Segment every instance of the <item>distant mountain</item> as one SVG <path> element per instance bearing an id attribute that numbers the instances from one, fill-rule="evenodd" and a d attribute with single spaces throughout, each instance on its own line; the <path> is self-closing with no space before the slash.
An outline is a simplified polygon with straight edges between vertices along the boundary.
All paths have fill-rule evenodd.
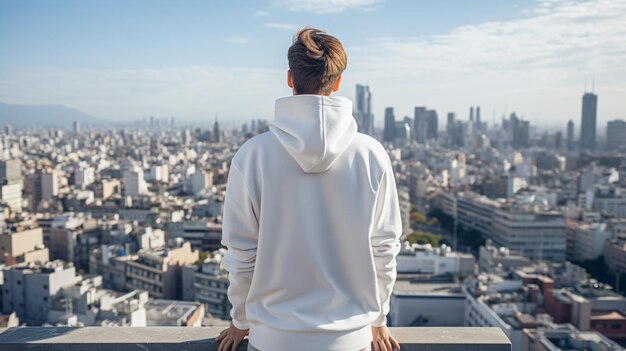
<path id="1" fill-rule="evenodd" d="M 0 127 L 6 124 L 10 124 L 14 126 L 27 126 L 31 125 L 48 126 L 65 126 L 69 127 L 74 121 L 78 121 L 82 125 L 94 125 L 103 124 L 104 122 L 88 114 L 76 109 L 62 105 L 56 104 L 29 105 L 11 104 L 7 104 L 0 102 Z"/>

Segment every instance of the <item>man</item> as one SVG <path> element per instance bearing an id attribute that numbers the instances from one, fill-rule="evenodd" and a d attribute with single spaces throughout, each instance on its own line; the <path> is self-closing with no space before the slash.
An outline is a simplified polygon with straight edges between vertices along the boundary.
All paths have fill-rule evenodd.
<path id="1" fill-rule="evenodd" d="M 371 350 L 372 342 L 376 351 L 389 351 L 400 346 L 386 327 L 390 296 L 396 279 L 396 257 L 399 252 L 402 228 L 396 185 L 390 159 L 384 148 L 376 139 L 358 132 L 350 99 L 331 95 L 339 89 L 342 74 L 347 64 L 347 56 L 339 40 L 317 29 L 305 28 L 298 33 L 288 52 L 289 67 L 287 82 L 294 96 L 276 99 L 275 115 L 268 131 L 247 140 L 233 157 L 229 170 L 224 207 L 222 244 L 228 248 L 222 262 L 229 275 L 228 297 L 233 306 L 231 312 L 232 324 L 215 339 L 220 342 L 219 351 L 235 350 L 245 335 L 249 340 L 248 350 L 275 351 L 346 351 Z"/>

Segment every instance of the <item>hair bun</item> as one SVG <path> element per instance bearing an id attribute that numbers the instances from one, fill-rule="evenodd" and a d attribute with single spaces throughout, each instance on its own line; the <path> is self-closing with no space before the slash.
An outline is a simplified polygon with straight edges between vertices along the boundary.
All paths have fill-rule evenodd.
<path id="1" fill-rule="evenodd" d="M 298 40 L 305 46 L 307 50 L 307 54 L 310 58 L 319 60 L 325 58 L 326 50 L 323 39 L 320 36 L 324 34 L 319 30 L 311 28 L 308 28 L 301 31 L 298 36 Z"/>
<path id="2" fill-rule="evenodd" d="M 292 75 L 293 89 L 296 94 L 316 94 L 327 95 L 331 94 L 347 64 L 347 56 L 341 42 L 335 37 L 326 33 L 319 29 L 305 27 L 293 35 L 293 42 L 288 51 L 289 68 Z"/>

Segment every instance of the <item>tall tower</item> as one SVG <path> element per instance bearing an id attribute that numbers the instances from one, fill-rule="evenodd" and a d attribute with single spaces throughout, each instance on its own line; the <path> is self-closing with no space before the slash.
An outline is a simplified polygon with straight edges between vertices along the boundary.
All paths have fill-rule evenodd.
<path id="1" fill-rule="evenodd" d="M 456 136 L 456 114 L 450 111 L 447 115 L 447 121 L 446 128 L 449 144 L 452 145 L 457 142 L 456 141 L 457 137 Z"/>
<path id="2" fill-rule="evenodd" d="M 357 122 L 358 127 L 358 131 L 369 135 L 373 135 L 374 129 L 374 119 L 373 115 L 371 111 L 371 92 L 369 86 L 365 85 L 357 84 L 356 87 L 356 99 L 355 118 Z"/>
<path id="3" fill-rule="evenodd" d="M 596 136 L 597 114 L 597 101 L 598 97 L 592 92 L 587 92 L 583 95 L 582 108 L 581 129 L 579 142 L 580 146 L 580 150 L 585 150 L 594 151 L 596 148 Z"/>
<path id="4" fill-rule="evenodd" d="M 428 111 L 425 106 L 416 106 L 414 109 L 414 116 L 413 129 L 412 127 L 414 139 L 419 143 L 425 143 L 427 138 L 428 115 Z"/>
<path id="5" fill-rule="evenodd" d="M 217 114 L 216 113 L 213 129 L 213 141 L 216 142 L 220 142 L 220 132 L 218 120 L 217 118 Z"/>
<path id="6" fill-rule="evenodd" d="M 626 146 L 626 121 L 622 120 L 615 120 L 607 122 L 607 147 L 612 149 L 617 148 L 621 148 Z"/>
<path id="7" fill-rule="evenodd" d="M 384 141 L 393 142 L 395 138 L 395 118 L 394 111 L 393 107 L 387 107 L 385 110 L 385 115 L 384 132 L 383 139 Z"/>
<path id="8" fill-rule="evenodd" d="M 438 138 L 438 116 L 436 111 L 434 110 L 428 110 L 427 113 L 428 113 L 427 122 L 427 139 L 432 139 L 437 140 Z"/>
<path id="9" fill-rule="evenodd" d="M 575 128 L 573 120 L 569 120 L 567 124 L 567 150 L 569 151 L 573 151 L 574 139 L 574 128 Z"/>

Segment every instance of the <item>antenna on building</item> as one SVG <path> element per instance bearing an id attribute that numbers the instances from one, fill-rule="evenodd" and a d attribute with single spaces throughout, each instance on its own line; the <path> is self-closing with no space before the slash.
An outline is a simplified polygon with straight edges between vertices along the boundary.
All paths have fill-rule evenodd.
<path id="1" fill-rule="evenodd" d="M 595 78 L 596 77 L 592 78 L 592 88 L 591 92 L 594 93 L 595 93 Z"/>

